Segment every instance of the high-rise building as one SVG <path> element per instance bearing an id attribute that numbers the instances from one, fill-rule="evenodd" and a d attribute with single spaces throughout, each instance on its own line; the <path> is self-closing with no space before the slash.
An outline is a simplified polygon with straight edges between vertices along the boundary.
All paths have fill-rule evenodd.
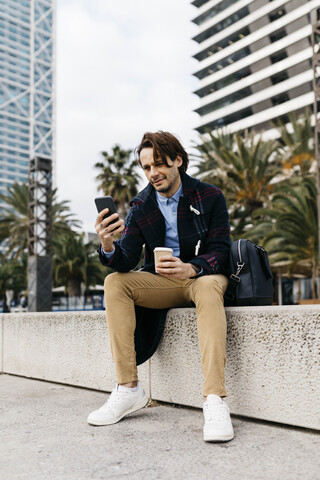
<path id="1" fill-rule="evenodd" d="M 253 128 L 257 130 L 270 128 L 270 120 L 286 117 L 292 111 L 302 111 L 307 107 L 312 107 L 314 101 L 311 39 L 312 25 L 320 19 L 320 0 L 194 0 L 192 4 L 198 8 L 198 16 L 192 21 L 199 26 L 199 33 L 193 38 L 198 44 L 198 51 L 194 56 L 199 62 L 199 67 L 195 75 L 199 80 L 199 85 L 195 93 L 199 96 L 199 107 L 195 110 L 201 117 L 197 129 L 200 133 L 227 125 L 230 132 Z"/>
<path id="2" fill-rule="evenodd" d="M 0 193 L 6 193 L 7 188 L 16 181 L 27 181 L 29 160 L 37 156 L 54 160 L 55 151 L 54 144 L 54 34 L 55 0 L 0 0 Z"/>

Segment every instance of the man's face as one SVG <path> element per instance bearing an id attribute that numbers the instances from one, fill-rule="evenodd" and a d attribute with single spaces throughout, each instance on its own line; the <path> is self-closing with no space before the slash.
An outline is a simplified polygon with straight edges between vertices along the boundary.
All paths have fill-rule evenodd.
<path id="1" fill-rule="evenodd" d="M 153 156 L 153 148 L 147 148 L 143 148 L 140 153 L 140 159 L 143 170 L 148 180 L 161 195 L 168 198 L 172 197 L 180 187 L 181 181 L 179 170 L 178 170 L 182 163 L 182 159 L 178 156 L 174 162 L 167 156 L 168 167 L 162 162 L 161 157 L 155 160 Z"/>

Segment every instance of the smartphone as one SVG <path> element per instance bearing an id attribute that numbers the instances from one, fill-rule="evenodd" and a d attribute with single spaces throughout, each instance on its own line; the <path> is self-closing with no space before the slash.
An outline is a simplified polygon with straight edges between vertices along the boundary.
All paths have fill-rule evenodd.
<path id="1" fill-rule="evenodd" d="M 103 209 L 108 208 L 109 212 L 102 218 L 104 219 L 115 213 L 117 213 L 116 207 L 114 203 L 113 198 L 110 196 L 107 196 L 103 197 L 95 198 L 95 202 L 98 213 L 100 213 Z M 109 224 L 111 224 L 116 222 L 120 219 L 118 218 L 114 220 Z"/>

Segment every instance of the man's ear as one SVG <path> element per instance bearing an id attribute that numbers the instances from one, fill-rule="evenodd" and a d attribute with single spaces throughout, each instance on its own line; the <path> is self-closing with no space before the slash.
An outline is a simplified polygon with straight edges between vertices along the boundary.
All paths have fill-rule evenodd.
<path id="1" fill-rule="evenodd" d="M 183 162 L 182 159 L 180 155 L 177 155 L 176 160 L 176 162 L 179 168 L 181 166 Z"/>

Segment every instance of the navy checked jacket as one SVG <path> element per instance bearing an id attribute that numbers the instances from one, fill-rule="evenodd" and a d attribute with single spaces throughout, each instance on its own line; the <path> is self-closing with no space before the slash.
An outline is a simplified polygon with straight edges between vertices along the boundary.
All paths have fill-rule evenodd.
<path id="1" fill-rule="evenodd" d="M 180 259 L 184 262 L 189 262 L 201 266 L 204 275 L 220 273 L 226 273 L 231 242 L 230 237 L 229 217 L 225 200 L 221 190 L 215 186 L 204 183 L 183 173 L 182 177 L 183 195 L 179 201 L 177 215 L 177 219 L 180 249 Z M 145 245 L 145 263 L 142 270 L 155 273 L 153 251 L 155 247 L 164 246 L 165 234 L 165 220 L 158 206 L 154 189 L 150 183 L 146 188 L 141 191 L 130 203 L 131 208 L 125 222 L 125 227 L 119 241 L 115 242 L 115 252 L 109 261 L 100 253 L 101 263 L 114 269 L 119 272 L 128 272 L 136 267 L 141 257 L 143 245 Z M 197 245 L 199 249 L 196 256 Z"/>
<path id="2" fill-rule="evenodd" d="M 183 173 L 181 177 L 183 190 L 183 195 L 179 200 L 177 215 L 177 220 L 180 250 L 180 259 L 202 267 L 202 275 L 222 273 L 227 274 L 230 246 L 231 246 L 229 218 L 225 199 L 220 189 L 212 185 L 204 183 Z M 141 270 L 155 273 L 153 250 L 155 247 L 164 246 L 165 234 L 165 220 L 158 206 L 154 189 L 150 183 L 130 203 L 131 208 L 125 222 L 125 226 L 120 239 L 114 243 L 116 253 L 108 260 L 101 252 L 101 245 L 98 251 L 101 263 L 119 272 L 127 272 L 135 268 L 140 260 L 143 247 L 145 245 L 145 262 Z M 160 340 L 164 326 L 167 310 L 153 310 L 136 307 L 137 320 L 135 336 L 135 344 L 137 361 L 138 365 L 144 362 L 154 353 Z"/>

